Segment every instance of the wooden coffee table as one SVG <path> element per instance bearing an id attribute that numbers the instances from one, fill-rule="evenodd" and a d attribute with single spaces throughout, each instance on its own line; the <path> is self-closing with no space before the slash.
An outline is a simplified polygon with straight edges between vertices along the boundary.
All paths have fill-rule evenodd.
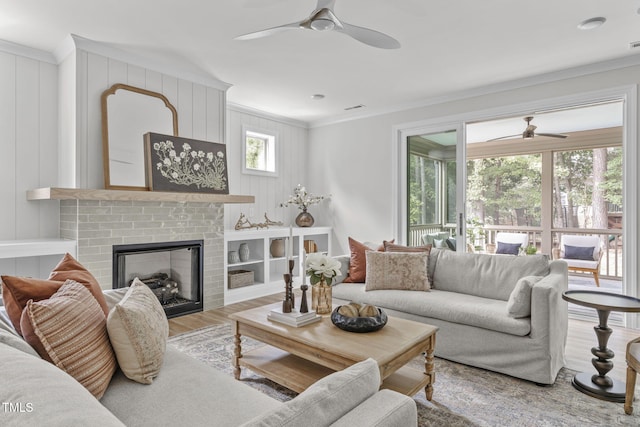
<path id="1" fill-rule="evenodd" d="M 234 370 L 235 378 L 240 379 L 241 367 L 245 367 L 294 391 L 301 392 L 321 378 L 371 357 L 377 361 L 383 382 L 381 388 L 387 388 L 413 397 L 424 387 L 427 399 L 431 401 L 435 379 L 434 350 L 437 327 L 389 316 L 387 325 L 379 331 L 368 333 L 352 333 L 341 330 L 332 324 L 328 314 L 321 321 L 297 328 L 268 320 L 267 315 L 271 309 L 283 305 L 277 303 L 231 314 L 235 337 Z M 251 337 L 268 345 L 243 353 L 241 346 L 241 336 Z M 404 365 L 422 352 L 426 352 L 424 372 Z"/>

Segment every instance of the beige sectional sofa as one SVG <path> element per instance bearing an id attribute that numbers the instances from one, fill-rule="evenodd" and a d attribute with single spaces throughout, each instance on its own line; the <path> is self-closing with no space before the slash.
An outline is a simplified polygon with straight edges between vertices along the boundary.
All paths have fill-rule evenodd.
<path id="1" fill-rule="evenodd" d="M 379 390 L 380 378 L 377 362 L 369 359 L 323 379 L 289 402 L 281 403 L 237 380 L 167 346 L 162 367 L 152 384 L 140 384 L 125 377 L 120 370 L 116 371 L 104 395 L 98 400 L 73 378 L 54 365 L 40 358 L 14 329 L 0 308 L 0 425 L 5 426 L 173 426 L 177 425 L 192 426 L 355 426 L 417 426 L 416 405 L 412 398 L 387 390 Z M 121 291 L 104 291 L 110 309 L 124 295 Z"/>
<path id="2" fill-rule="evenodd" d="M 428 272 L 432 289 L 428 291 L 398 290 L 366 290 L 366 283 L 339 283 L 333 287 L 333 297 L 341 302 L 352 301 L 371 304 L 385 308 L 387 314 L 439 326 L 435 355 L 450 360 L 509 375 L 542 384 L 552 384 L 564 363 L 564 352 L 567 334 L 568 317 L 567 304 L 561 298 L 568 285 L 567 264 L 561 261 L 551 261 L 544 255 L 522 256 L 475 254 L 461 254 L 446 250 L 432 249 L 428 259 Z M 349 256 L 336 257 L 342 262 L 344 274 L 348 271 Z M 521 313 L 509 313 L 510 309 L 519 307 Z"/>

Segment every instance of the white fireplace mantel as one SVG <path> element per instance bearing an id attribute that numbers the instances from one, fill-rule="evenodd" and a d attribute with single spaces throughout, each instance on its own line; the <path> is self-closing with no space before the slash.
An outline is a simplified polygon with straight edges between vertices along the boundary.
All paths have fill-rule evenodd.
<path id="1" fill-rule="evenodd" d="M 176 202 L 187 202 L 220 203 L 226 204 L 231 203 L 255 203 L 255 197 L 250 195 L 233 195 L 202 193 L 189 193 L 123 190 L 83 189 L 47 187 L 27 191 L 27 200 L 92 200 L 133 201 Z"/>

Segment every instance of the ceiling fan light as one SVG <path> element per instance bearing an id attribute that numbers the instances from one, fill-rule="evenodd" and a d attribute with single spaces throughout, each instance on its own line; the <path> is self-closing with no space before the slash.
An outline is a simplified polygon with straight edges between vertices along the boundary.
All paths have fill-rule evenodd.
<path id="1" fill-rule="evenodd" d="M 530 130 L 525 130 L 523 133 L 523 139 L 533 139 L 534 137 L 534 131 Z"/>
<path id="2" fill-rule="evenodd" d="M 335 27 L 335 23 L 328 19 L 320 18 L 312 21 L 310 25 L 313 30 L 320 31 L 324 31 L 333 30 Z"/>

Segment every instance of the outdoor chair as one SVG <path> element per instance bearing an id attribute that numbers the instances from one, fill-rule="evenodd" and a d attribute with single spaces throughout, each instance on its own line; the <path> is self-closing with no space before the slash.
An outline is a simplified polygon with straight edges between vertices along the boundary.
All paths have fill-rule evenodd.
<path id="1" fill-rule="evenodd" d="M 640 370 L 640 336 L 627 344 L 626 355 L 627 366 L 626 387 L 626 393 L 625 397 L 624 410 L 626 414 L 631 415 L 633 412 L 633 403 L 636 379 L 637 374 Z"/>
<path id="2" fill-rule="evenodd" d="M 500 254 L 519 255 L 521 249 L 524 250 L 528 244 L 528 234 L 524 233 L 512 233 L 500 232 L 496 234 L 495 244 L 487 244 L 486 247 L 487 253 L 496 254 Z"/>
<path id="3" fill-rule="evenodd" d="M 560 248 L 553 248 L 553 259 L 561 259 L 568 263 L 568 270 L 579 272 L 592 273 L 596 284 L 599 288 L 599 272 L 600 264 L 603 253 L 601 240 L 599 236 L 564 235 L 561 237 Z"/>

